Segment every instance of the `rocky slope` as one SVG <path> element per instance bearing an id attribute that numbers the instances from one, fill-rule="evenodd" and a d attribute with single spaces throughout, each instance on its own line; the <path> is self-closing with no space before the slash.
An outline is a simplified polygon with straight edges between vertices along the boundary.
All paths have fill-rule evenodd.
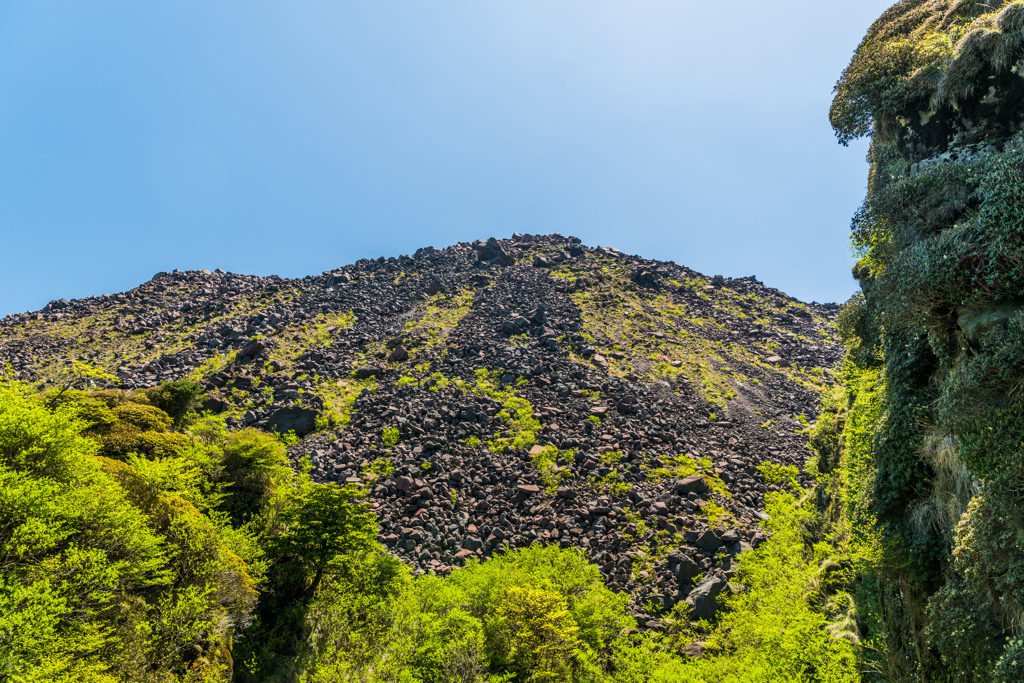
<path id="1" fill-rule="evenodd" d="M 298 464 L 308 457 L 316 480 L 365 483 L 379 518 L 381 543 L 420 570 L 446 572 L 470 558 L 539 541 L 587 549 L 613 589 L 631 592 L 639 615 L 689 599 L 701 617 L 711 615 L 736 553 L 762 540 L 757 527 L 764 494 L 791 476 L 806 486 L 806 426 L 843 353 L 828 331 L 837 306 L 801 303 L 752 279 L 709 278 L 681 266 L 584 246 L 573 237 L 515 235 L 510 239 L 421 249 L 413 256 L 365 261 L 299 280 L 204 271 L 161 273 L 131 292 L 51 303 L 41 311 L 9 316 L 0 322 L 0 366 L 41 387 L 54 384 L 79 360 L 116 374 L 125 389 L 185 378 L 200 380 L 207 391 L 205 408 L 224 415 L 229 425 L 291 431 L 303 438 L 289 449 Z"/>

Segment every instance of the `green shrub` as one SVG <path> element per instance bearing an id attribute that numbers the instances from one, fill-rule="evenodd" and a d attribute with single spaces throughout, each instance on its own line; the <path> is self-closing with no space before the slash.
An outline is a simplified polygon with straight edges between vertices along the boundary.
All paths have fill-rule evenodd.
<path id="1" fill-rule="evenodd" d="M 101 447 L 100 453 L 105 456 L 117 459 L 124 459 L 131 453 L 138 453 L 154 458 L 163 458 L 172 457 L 190 445 L 190 439 L 183 434 L 141 430 L 130 424 L 119 422 L 114 425 L 102 435 L 98 437 Z"/>
<path id="2" fill-rule="evenodd" d="M 944 103 L 954 103 L 974 87 L 969 81 L 977 76 L 977 67 L 986 59 L 967 45 L 957 43 L 973 32 L 988 30 L 996 16 L 995 11 L 1007 3 L 990 4 L 952 0 L 902 0 L 891 7 L 872 25 L 835 88 L 836 95 L 830 113 L 831 122 L 841 143 L 873 133 L 890 134 L 896 114 L 913 102 L 927 108 L 929 98 Z M 996 34 L 1002 43 L 1004 36 L 1008 46 L 992 47 L 994 53 L 1012 53 L 1017 44 L 1015 26 L 1011 26 L 1005 35 Z"/>
<path id="3" fill-rule="evenodd" d="M 727 600 L 727 610 L 705 644 L 712 655 L 687 665 L 686 670 L 694 681 L 856 681 L 860 679 L 854 646 L 846 639 L 833 637 L 828 631 L 829 623 L 824 614 L 814 609 L 809 595 L 819 584 L 819 559 L 805 543 L 806 526 L 811 520 L 811 511 L 799 505 L 790 494 L 774 493 L 766 496 L 767 528 L 772 537 L 755 552 L 740 556 L 738 579 L 748 588 Z"/>
<path id="4" fill-rule="evenodd" d="M 177 426 L 183 425 L 187 415 L 198 407 L 202 389 L 199 383 L 195 381 L 185 379 L 165 383 L 148 390 L 146 395 L 152 404 L 169 415 Z"/>
<path id="5" fill-rule="evenodd" d="M 756 467 L 763 475 L 767 484 L 795 490 L 799 490 L 800 486 L 798 478 L 799 470 L 794 466 L 785 466 L 765 461 Z"/>
<path id="6" fill-rule="evenodd" d="M 581 655 L 578 634 L 579 628 L 571 617 L 565 599 L 557 593 L 545 589 L 512 585 L 505 590 L 485 622 L 489 648 L 499 669 L 513 673 L 518 680 L 545 681 L 562 681 L 569 678 Z"/>
<path id="7" fill-rule="evenodd" d="M 118 422 L 134 427 L 141 431 L 165 432 L 173 426 L 173 420 L 158 407 L 136 403 L 124 403 L 113 407 L 112 411 Z"/>
<path id="8" fill-rule="evenodd" d="M 223 676 L 230 665 L 229 645 L 236 624 L 244 624 L 257 595 L 244 562 L 221 541 L 219 530 L 190 503 L 161 489 L 125 463 L 94 456 L 97 444 L 80 433 L 90 423 L 80 420 L 75 405 L 56 405 L 52 411 L 30 397 L 20 384 L 0 384 L 0 549 L 4 570 L 0 582 L 0 666 L 6 676 L 18 681 L 139 680 L 173 680 L 190 668 L 196 674 Z"/>
<path id="9" fill-rule="evenodd" d="M 382 432 L 382 444 L 384 448 L 392 448 L 397 445 L 400 439 L 400 431 L 395 427 L 385 427 Z"/>
<path id="10" fill-rule="evenodd" d="M 257 429 L 243 429 L 226 436 L 219 448 L 222 454 L 223 479 L 232 495 L 219 507 L 230 516 L 233 527 L 254 521 L 268 513 L 272 515 L 282 507 L 283 485 L 292 481 L 294 474 L 284 448 L 274 436 Z M 273 524 L 273 519 L 266 519 L 265 524 Z"/>

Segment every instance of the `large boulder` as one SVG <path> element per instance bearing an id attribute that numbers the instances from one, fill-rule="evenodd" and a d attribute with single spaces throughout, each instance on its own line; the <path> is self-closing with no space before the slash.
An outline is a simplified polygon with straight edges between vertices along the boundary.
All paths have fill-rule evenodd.
<path id="1" fill-rule="evenodd" d="M 686 495 L 690 493 L 703 494 L 709 492 L 709 487 L 704 479 L 703 475 L 694 474 L 677 481 L 675 485 L 675 493 L 682 495 Z"/>
<path id="2" fill-rule="evenodd" d="M 1024 303 L 1018 301 L 1007 303 L 993 304 L 986 306 L 963 306 L 957 308 L 957 322 L 967 338 L 976 342 L 988 331 L 999 326 L 1006 326 L 1010 319 L 1024 313 Z"/>
<path id="3" fill-rule="evenodd" d="M 371 377 L 377 377 L 381 369 L 371 365 L 363 365 L 355 371 L 355 378 L 361 380 L 367 379 Z"/>
<path id="4" fill-rule="evenodd" d="M 703 580 L 690 594 L 686 601 L 693 607 L 693 614 L 696 619 L 712 619 L 720 606 L 718 598 L 728 584 L 725 578 L 717 575 L 711 575 Z"/>
<path id="5" fill-rule="evenodd" d="M 705 550 L 715 551 L 723 545 L 721 538 L 712 530 L 708 529 L 699 535 L 695 543 L 699 547 Z"/>
<path id="6" fill-rule="evenodd" d="M 478 241 L 473 243 L 473 247 L 477 253 L 477 257 L 481 261 L 496 263 L 505 266 L 510 266 L 514 264 L 514 260 L 510 257 L 498 241 L 492 237 L 486 243 Z"/>
<path id="7" fill-rule="evenodd" d="M 254 359 L 264 351 L 266 347 L 264 343 L 258 340 L 253 340 L 248 343 L 238 352 L 237 357 L 239 360 L 243 362 Z"/>
<path id="8" fill-rule="evenodd" d="M 299 437 L 303 437 L 313 432 L 318 414 L 316 411 L 295 407 L 281 408 L 271 415 L 267 423 L 267 428 L 275 432 L 284 433 L 292 431 Z"/>
<path id="9" fill-rule="evenodd" d="M 687 583 L 692 579 L 700 574 L 701 570 L 699 566 L 692 558 L 681 551 L 675 550 L 670 553 L 667 558 L 670 571 L 677 576 L 680 583 Z"/>

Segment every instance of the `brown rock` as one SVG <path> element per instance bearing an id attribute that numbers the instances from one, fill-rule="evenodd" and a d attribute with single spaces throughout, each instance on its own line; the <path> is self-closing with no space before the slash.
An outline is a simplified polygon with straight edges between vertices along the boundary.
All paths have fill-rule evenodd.
<path id="1" fill-rule="evenodd" d="M 699 494 L 706 493 L 709 488 L 702 475 L 695 474 L 685 477 L 677 482 L 675 488 L 676 492 L 683 495 L 693 492 Z"/>
<path id="2" fill-rule="evenodd" d="M 370 377 L 376 377 L 379 372 L 378 368 L 368 365 L 363 365 L 355 371 L 355 375 L 356 379 L 366 379 Z"/>

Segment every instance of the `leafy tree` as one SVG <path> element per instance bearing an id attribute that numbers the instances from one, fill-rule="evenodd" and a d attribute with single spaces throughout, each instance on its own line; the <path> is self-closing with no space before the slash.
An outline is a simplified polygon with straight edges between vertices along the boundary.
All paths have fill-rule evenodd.
<path id="1" fill-rule="evenodd" d="M 343 572 L 357 566 L 364 555 L 373 549 L 377 530 L 374 514 L 368 512 L 370 505 L 362 499 L 366 493 L 359 486 L 352 484 L 341 487 L 331 484 L 309 484 L 282 513 L 282 520 L 287 528 L 286 532 L 272 540 L 273 553 L 289 563 L 300 566 L 313 575 L 304 591 L 304 598 L 312 597 L 320 586 L 325 574 Z"/>
<path id="2" fill-rule="evenodd" d="M 519 680 L 542 681 L 561 681 L 569 678 L 579 652 L 578 627 L 570 615 L 565 599 L 553 591 L 521 586 L 511 586 L 495 607 L 494 614 L 486 620 L 493 650 L 502 666 L 515 673 Z"/>
<path id="3" fill-rule="evenodd" d="M 112 667 L 130 667 L 135 648 L 130 643 L 137 637 L 126 624 L 146 622 L 145 604 L 123 598 L 167 585 L 171 578 L 159 536 L 150 529 L 145 515 L 129 503 L 115 481 L 102 472 L 92 453 L 97 449 L 93 441 L 78 435 L 83 425 L 70 407 L 58 407 L 53 413 L 29 397 L 23 385 L 0 385 L 0 569 L 0 677 L 23 681 L 68 680 L 100 674 Z"/>
<path id="4" fill-rule="evenodd" d="M 80 389 L 97 384 L 117 384 L 121 382 L 117 377 L 86 363 L 74 360 L 70 366 L 59 373 L 54 383 L 56 391 L 50 393 L 47 399 L 48 406 L 52 407 L 61 403 L 67 392 L 76 389 Z"/>
<path id="5" fill-rule="evenodd" d="M 831 635 L 827 616 L 811 607 L 812 596 L 820 585 L 819 558 L 805 543 L 805 528 L 811 517 L 809 506 L 801 507 L 789 493 L 772 493 L 767 496 L 766 510 L 769 516 L 766 526 L 773 536 L 755 552 L 740 556 L 739 577 L 748 589 L 727 600 L 730 610 L 725 613 L 706 643 L 708 651 L 719 654 L 699 660 L 688 668 L 696 681 L 816 681 L 853 682 L 859 679 L 854 647 L 848 639 Z"/>
<path id="6" fill-rule="evenodd" d="M 0 383 L 0 681 L 190 681 L 221 676 L 229 664 L 232 633 L 246 625 L 257 595 L 245 562 L 231 547 L 244 547 L 244 533 L 225 533 L 223 520 L 213 521 L 181 495 L 209 504 L 206 485 L 193 462 L 184 458 L 185 467 L 169 459 L 153 462 L 133 456 L 141 472 L 128 463 L 97 456 L 98 443 L 82 434 L 94 423 L 81 419 L 81 396 L 54 405 L 38 400 L 23 383 Z"/>
<path id="7" fill-rule="evenodd" d="M 265 533 L 276 528 L 276 515 L 285 504 L 285 485 L 292 483 L 295 473 L 291 467 L 285 448 L 274 436 L 256 429 L 245 429 L 218 437 L 215 433 L 218 429 L 207 426 L 203 433 L 211 439 L 211 445 L 221 453 L 224 480 L 231 495 L 220 508 L 230 515 L 234 527 L 249 523 L 258 523 Z"/>

